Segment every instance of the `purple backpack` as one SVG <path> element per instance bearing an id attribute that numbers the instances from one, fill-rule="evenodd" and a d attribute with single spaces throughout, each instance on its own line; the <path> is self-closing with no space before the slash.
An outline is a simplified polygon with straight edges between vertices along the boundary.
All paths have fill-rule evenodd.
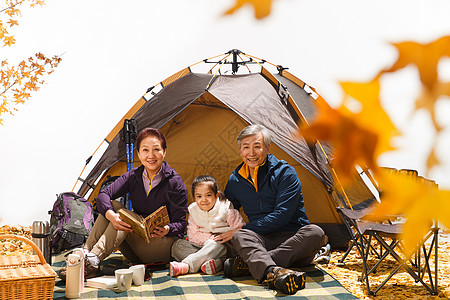
<path id="1" fill-rule="evenodd" d="M 49 213 L 51 215 L 50 224 L 50 242 L 53 255 L 65 250 L 74 248 L 83 245 L 91 231 L 94 221 L 94 215 L 92 206 L 90 202 L 73 192 L 66 192 L 57 195 L 57 199 L 54 203 L 53 208 Z"/>

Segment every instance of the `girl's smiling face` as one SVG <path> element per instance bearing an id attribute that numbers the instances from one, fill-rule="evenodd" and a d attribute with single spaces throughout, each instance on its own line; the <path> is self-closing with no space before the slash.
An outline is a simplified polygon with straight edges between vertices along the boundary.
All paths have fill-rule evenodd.
<path id="1" fill-rule="evenodd" d="M 211 189 L 211 182 L 200 182 L 202 183 L 198 183 L 195 187 L 194 199 L 199 208 L 204 211 L 208 211 L 212 209 L 215 205 L 218 194 L 214 194 L 212 190 Z"/>
<path id="2" fill-rule="evenodd" d="M 138 155 L 139 159 L 144 166 L 149 176 L 153 176 L 159 171 L 161 167 L 166 155 L 166 151 L 162 147 L 161 142 L 157 137 L 153 136 L 148 136 L 142 140 L 139 147 L 138 151 Z"/>

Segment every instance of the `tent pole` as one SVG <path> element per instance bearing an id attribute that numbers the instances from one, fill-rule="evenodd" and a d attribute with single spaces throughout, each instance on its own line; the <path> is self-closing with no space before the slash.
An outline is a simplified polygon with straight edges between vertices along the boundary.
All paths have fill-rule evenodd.
<path id="1" fill-rule="evenodd" d="M 236 74 L 238 70 L 239 66 L 237 60 L 238 55 L 242 52 L 241 51 L 237 49 L 232 49 L 231 52 L 233 56 L 232 71 L 233 74 Z"/>
<path id="2" fill-rule="evenodd" d="M 104 139 L 89 158 L 87 159 L 85 164 L 82 170 L 75 183 L 71 191 L 73 192 L 79 179 L 78 178 L 82 178 L 81 177 L 87 165 L 90 161 L 97 151 L 101 146 L 105 140 L 106 139 Z"/>
<path id="3" fill-rule="evenodd" d="M 200 63 L 205 62 L 211 59 L 221 56 L 226 55 L 226 53 L 224 54 L 220 54 L 206 59 L 202 60 L 190 65 L 189 67 L 191 67 Z"/>
<path id="4" fill-rule="evenodd" d="M 363 171 L 369 179 L 373 186 L 376 188 L 379 193 L 380 190 L 378 184 L 373 176 L 369 171 L 367 167 L 362 168 Z"/>
<path id="5" fill-rule="evenodd" d="M 353 208 L 351 204 L 343 186 L 334 168 L 332 165 L 331 161 L 322 146 L 319 140 L 314 141 L 319 145 L 319 147 L 324 155 L 327 162 L 327 165 L 335 178 L 337 182 L 339 188 L 347 204 L 350 209 L 354 209 Z M 314 100 L 318 101 L 325 101 L 315 90 L 314 88 L 308 85 L 308 87 L 318 95 L 317 99 Z M 305 124 L 308 124 L 306 120 L 302 114 L 303 119 L 305 122 Z M 305 85 L 307 85 L 306 82 Z"/>
<path id="6" fill-rule="evenodd" d="M 317 139 L 316 141 L 325 157 L 327 161 L 327 164 L 329 168 L 332 172 L 345 199 L 349 208 L 353 210 L 353 208 L 351 204 L 343 186 L 333 166 L 322 146 L 320 142 Z"/>
<path id="7" fill-rule="evenodd" d="M 353 209 L 348 197 L 342 184 L 328 156 L 322 146 L 319 140 L 316 139 L 315 141 L 318 145 L 324 155 L 327 162 L 327 165 L 333 174 L 332 174 L 336 180 L 338 187 L 342 193 L 343 196 L 347 204 L 350 209 Z M 307 86 L 318 95 L 317 99 L 314 100 L 318 101 L 322 101 L 326 102 L 315 90 L 314 88 L 310 86 L 305 83 L 305 86 Z M 300 114 L 302 123 L 308 125 L 308 123 L 306 119 L 300 111 Z M 291 98 L 289 91 L 287 91 L 287 92 Z M 300 125 L 299 128 L 300 130 Z"/>
<path id="8" fill-rule="evenodd" d="M 347 204 L 350 209 L 353 209 L 348 197 L 342 184 L 331 162 L 321 144 L 319 140 L 316 139 L 314 142 L 318 144 L 319 147 L 324 155 L 327 162 L 327 165 L 335 179 L 338 187 L 342 193 L 343 196 Z M 298 115 L 299 113 L 300 120 L 303 124 L 308 125 L 308 123 L 306 119 L 299 109 L 298 111 Z M 308 85 L 318 96 L 316 100 L 320 98 L 322 101 L 326 101 L 315 91 L 316 90 Z M 286 90 L 290 99 L 292 99 L 292 97 L 289 92 L 290 91 Z M 298 123 L 299 131 L 301 126 Z"/>
<path id="9" fill-rule="evenodd" d="M 223 63 L 222 61 L 219 67 L 216 71 L 215 73 L 207 85 L 205 89 L 205 91 L 209 91 L 208 90 L 213 80 L 216 76 L 221 67 L 224 65 L 224 61 Z M 222 60 L 224 59 L 226 60 L 231 54 L 231 52 L 229 55 L 222 59 Z"/>
<path id="10" fill-rule="evenodd" d="M 249 72 L 250 74 L 251 72 L 251 71 L 247 65 L 247 64 L 244 63 L 244 64 L 248 70 Z M 244 62 L 244 61 L 240 55 L 238 55 L 242 62 Z"/>
<path id="11" fill-rule="evenodd" d="M 243 53 L 241 53 L 249 58 L 253 58 L 258 60 L 264 63 L 267 63 L 275 67 L 279 67 L 278 66 L 272 63 L 260 58 L 247 54 Z"/>
<path id="12" fill-rule="evenodd" d="M 215 63 L 213 67 L 210 69 L 208 73 L 212 73 L 212 70 L 220 63 L 222 63 L 222 60 L 227 59 L 225 58 L 229 57 L 229 55 L 225 57 L 224 57 L 219 60 L 219 62 Z"/>

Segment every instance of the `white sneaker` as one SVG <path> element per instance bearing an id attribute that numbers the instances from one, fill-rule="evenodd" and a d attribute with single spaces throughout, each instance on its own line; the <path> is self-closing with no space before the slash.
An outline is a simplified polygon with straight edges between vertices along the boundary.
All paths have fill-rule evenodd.
<path id="1" fill-rule="evenodd" d="M 331 248 L 330 244 L 326 244 L 325 246 L 321 248 L 312 261 L 312 264 L 328 264 L 330 260 L 331 256 Z"/>

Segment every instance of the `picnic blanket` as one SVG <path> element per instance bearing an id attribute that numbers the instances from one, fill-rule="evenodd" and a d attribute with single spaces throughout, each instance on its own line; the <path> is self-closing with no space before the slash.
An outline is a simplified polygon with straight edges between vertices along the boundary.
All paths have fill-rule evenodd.
<path id="1" fill-rule="evenodd" d="M 132 286 L 130 290 L 123 292 L 116 290 L 100 290 L 95 288 L 85 287 L 79 299 L 98 299 L 102 298 L 119 299 L 220 299 L 272 299 L 280 296 L 284 299 L 358 299 L 350 293 L 337 281 L 324 271 L 314 266 L 308 266 L 299 270 L 306 272 L 306 288 L 297 292 L 295 295 L 285 295 L 259 285 L 252 277 L 242 277 L 235 279 L 231 279 L 224 277 L 222 272 L 215 275 L 195 274 L 189 274 L 180 276 L 176 278 L 168 276 L 168 269 L 153 271 L 151 279 L 147 281 L 141 286 Z M 53 299 L 65 299 L 65 283 L 57 278 L 56 280 Z M 119 253 L 114 253 L 101 263 L 107 265 L 119 265 L 123 260 L 123 256 Z M 64 253 L 53 257 L 53 262 L 52 266 L 57 273 L 61 267 L 65 266 Z"/>

